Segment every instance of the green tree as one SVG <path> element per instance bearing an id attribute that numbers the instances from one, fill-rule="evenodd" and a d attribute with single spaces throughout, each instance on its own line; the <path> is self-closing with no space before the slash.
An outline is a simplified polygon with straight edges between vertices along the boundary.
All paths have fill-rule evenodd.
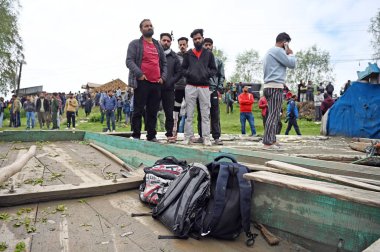
<path id="1" fill-rule="evenodd" d="M 374 52 L 373 56 L 375 57 L 373 58 L 379 59 L 380 57 L 380 11 L 379 9 L 376 15 L 370 19 L 370 25 L 368 31 L 368 32 L 372 34 L 373 38 L 372 38 L 371 42 Z"/>
<path id="2" fill-rule="evenodd" d="M 333 72 L 333 68 L 330 62 L 330 55 L 328 51 L 321 50 L 314 45 L 306 50 L 301 50 L 295 54 L 297 61 L 295 69 L 289 69 L 287 72 L 287 78 L 286 83 L 290 89 L 295 90 L 298 83 L 302 80 L 306 82 L 310 80 L 315 84 L 324 81 L 334 81 L 335 78 Z"/>
<path id="3" fill-rule="evenodd" d="M 24 57 L 23 52 L 22 41 L 18 31 L 18 26 L 17 22 L 18 18 L 18 11 L 20 7 L 18 0 L 0 0 L 0 68 L 0 92 L 6 94 L 11 89 L 15 88 L 16 76 L 17 68 L 19 64 L 18 62 L 22 61 Z"/>
<path id="4" fill-rule="evenodd" d="M 230 79 L 231 82 L 261 82 L 263 75 L 263 70 L 262 63 L 259 59 L 259 54 L 256 50 L 251 49 L 237 55 L 236 62 L 235 70 L 233 74 Z"/>
<path id="5" fill-rule="evenodd" d="M 228 59 L 227 55 L 225 55 L 224 51 L 221 49 L 214 47 L 213 48 L 213 52 L 214 56 L 221 60 L 223 63 L 225 67 L 226 65 L 227 59 Z"/>

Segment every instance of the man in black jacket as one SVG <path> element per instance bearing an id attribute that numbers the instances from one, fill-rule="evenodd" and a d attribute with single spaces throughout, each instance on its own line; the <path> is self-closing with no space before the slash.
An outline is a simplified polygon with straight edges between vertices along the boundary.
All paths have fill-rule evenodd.
<path id="1" fill-rule="evenodd" d="M 36 102 L 36 110 L 39 123 L 41 130 L 46 122 L 47 126 L 48 130 L 50 125 L 50 120 L 48 119 L 48 115 L 50 112 L 50 103 L 48 99 L 47 100 L 44 93 L 40 93 L 39 97 Z"/>
<path id="2" fill-rule="evenodd" d="M 185 135 L 184 144 L 189 144 L 194 140 L 193 121 L 194 111 L 196 107 L 197 99 L 199 100 L 202 123 L 202 130 L 203 144 L 207 146 L 211 146 L 210 135 L 210 121 L 209 117 L 210 113 L 210 92 L 209 88 L 210 84 L 210 78 L 214 76 L 217 70 L 215 63 L 215 59 L 211 51 L 203 48 L 203 44 L 204 40 L 203 35 L 203 29 L 196 29 L 190 35 L 193 40 L 194 46 L 195 48 L 188 51 L 188 53 L 184 55 L 182 66 L 182 70 L 187 84 L 185 89 L 186 111 L 187 118 L 185 125 Z"/>
<path id="3" fill-rule="evenodd" d="M 181 67 L 180 62 L 175 52 L 170 49 L 172 38 L 169 33 L 162 33 L 160 36 L 160 43 L 164 50 L 166 56 L 167 64 L 167 78 L 162 86 L 161 91 L 161 96 L 162 104 L 165 115 L 165 126 L 167 139 L 169 143 L 176 143 L 176 136 L 173 136 L 173 131 L 174 121 L 173 117 L 174 101 L 174 85 L 181 77 Z"/>
<path id="4" fill-rule="evenodd" d="M 174 119 L 174 123 L 173 134 L 176 135 L 178 130 L 177 129 L 180 115 L 179 117 L 182 103 L 185 97 L 186 78 L 182 76 L 175 84 L 174 86 L 175 90 L 175 95 L 174 110 L 173 115 Z M 188 43 L 188 38 L 184 37 L 180 37 L 178 40 L 178 46 L 180 51 L 177 53 L 178 59 L 179 57 L 180 64 L 182 64 L 184 54 L 187 53 Z"/>
<path id="5" fill-rule="evenodd" d="M 129 70 L 129 79 L 128 83 L 130 87 L 134 88 L 134 109 L 132 117 L 133 122 L 132 127 L 133 132 L 132 137 L 135 139 L 140 139 L 141 133 L 141 119 L 146 108 L 146 118 L 147 140 L 150 141 L 157 142 L 156 135 L 156 131 L 157 115 L 161 98 L 161 85 L 166 81 L 167 73 L 167 65 L 165 53 L 158 41 L 152 38 L 154 32 L 152 24 L 149 19 L 144 19 L 140 24 L 140 30 L 142 34 L 141 38 L 134 40 L 129 44 L 127 53 L 126 64 Z"/>
<path id="6" fill-rule="evenodd" d="M 211 90 L 210 98 L 210 102 L 211 106 L 210 110 L 211 128 L 211 134 L 215 141 L 215 145 L 224 145 L 220 138 L 221 134 L 220 118 L 219 103 L 219 92 L 223 92 L 224 80 L 225 80 L 224 65 L 220 59 L 215 57 L 215 61 L 217 72 L 210 80 L 210 92 Z M 213 51 L 213 40 L 210 38 L 204 38 L 204 48 L 208 50 Z M 198 131 L 202 141 L 201 117 L 200 108 L 201 107 L 197 106 L 198 112 Z"/>

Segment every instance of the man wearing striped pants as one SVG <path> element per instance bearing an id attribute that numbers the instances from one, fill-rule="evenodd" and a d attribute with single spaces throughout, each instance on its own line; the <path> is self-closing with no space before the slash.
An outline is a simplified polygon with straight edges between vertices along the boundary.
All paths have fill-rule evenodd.
<path id="1" fill-rule="evenodd" d="M 290 49 L 288 45 L 291 40 L 290 36 L 286 33 L 280 33 L 277 37 L 275 46 L 268 51 L 264 59 L 264 96 L 266 97 L 268 104 L 268 111 L 266 123 L 263 140 L 264 149 L 280 149 L 279 145 L 276 139 L 276 130 L 280 115 L 283 98 L 283 88 L 285 83 L 286 73 L 286 69 L 289 68 L 294 69 L 296 64 L 296 60 L 292 50 Z"/>

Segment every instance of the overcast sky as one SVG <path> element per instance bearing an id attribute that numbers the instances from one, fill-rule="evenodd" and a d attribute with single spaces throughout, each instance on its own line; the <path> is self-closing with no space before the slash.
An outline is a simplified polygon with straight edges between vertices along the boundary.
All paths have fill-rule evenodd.
<path id="1" fill-rule="evenodd" d="M 213 38 L 215 46 L 223 50 L 228 56 L 226 67 L 227 80 L 233 71 L 236 55 L 245 50 L 256 49 L 262 58 L 268 49 L 273 46 L 278 33 L 285 31 L 292 37 L 291 47 L 294 52 L 308 48 L 314 44 L 330 53 L 336 77 L 336 90 L 349 79 L 353 80 L 357 78 L 356 71 L 364 69 L 372 55 L 370 43 L 371 36 L 367 31 L 371 17 L 375 16 L 380 6 L 379 0 L 314 0 L 258 1 L 254 0 L 214 1 L 175 1 L 81 0 L 20 0 L 22 7 L 19 20 L 20 32 L 23 39 L 26 65 L 23 66 L 21 88 L 40 85 L 48 92 L 59 91 L 78 91 L 82 85 L 88 82 L 103 84 L 117 78 L 127 83 L 128 79 L 128 71 L 125 65 L 126 50 L 130 41 L 141 36 L 139 29 L 140 20 L 150 18 L 155 29 L 154 38 L 158 39 L 160 33 L 173 31 L 175 39 L 184 36 L 188 37 L 194 28 L 204 28 L 206 37 Z M 172 49 L 178 51 L 177 42 L 173 40 Z M 190 48 L 194 45 L 190 42 Z"/>

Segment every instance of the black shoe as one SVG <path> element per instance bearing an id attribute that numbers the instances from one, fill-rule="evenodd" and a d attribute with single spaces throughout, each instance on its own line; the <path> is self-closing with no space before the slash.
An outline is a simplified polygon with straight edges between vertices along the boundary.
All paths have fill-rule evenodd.
<path id="1" fill-rule="evenodd" d="M 223 141 L 220 139 L 215 139 L 214 144 L 217 145 L 223 145 Z"/>
<path id="2" fill-rule="evenodd" d="M 147 141 L 154 142 L 159 142 L 157 138 L 153 138 Z"/>

